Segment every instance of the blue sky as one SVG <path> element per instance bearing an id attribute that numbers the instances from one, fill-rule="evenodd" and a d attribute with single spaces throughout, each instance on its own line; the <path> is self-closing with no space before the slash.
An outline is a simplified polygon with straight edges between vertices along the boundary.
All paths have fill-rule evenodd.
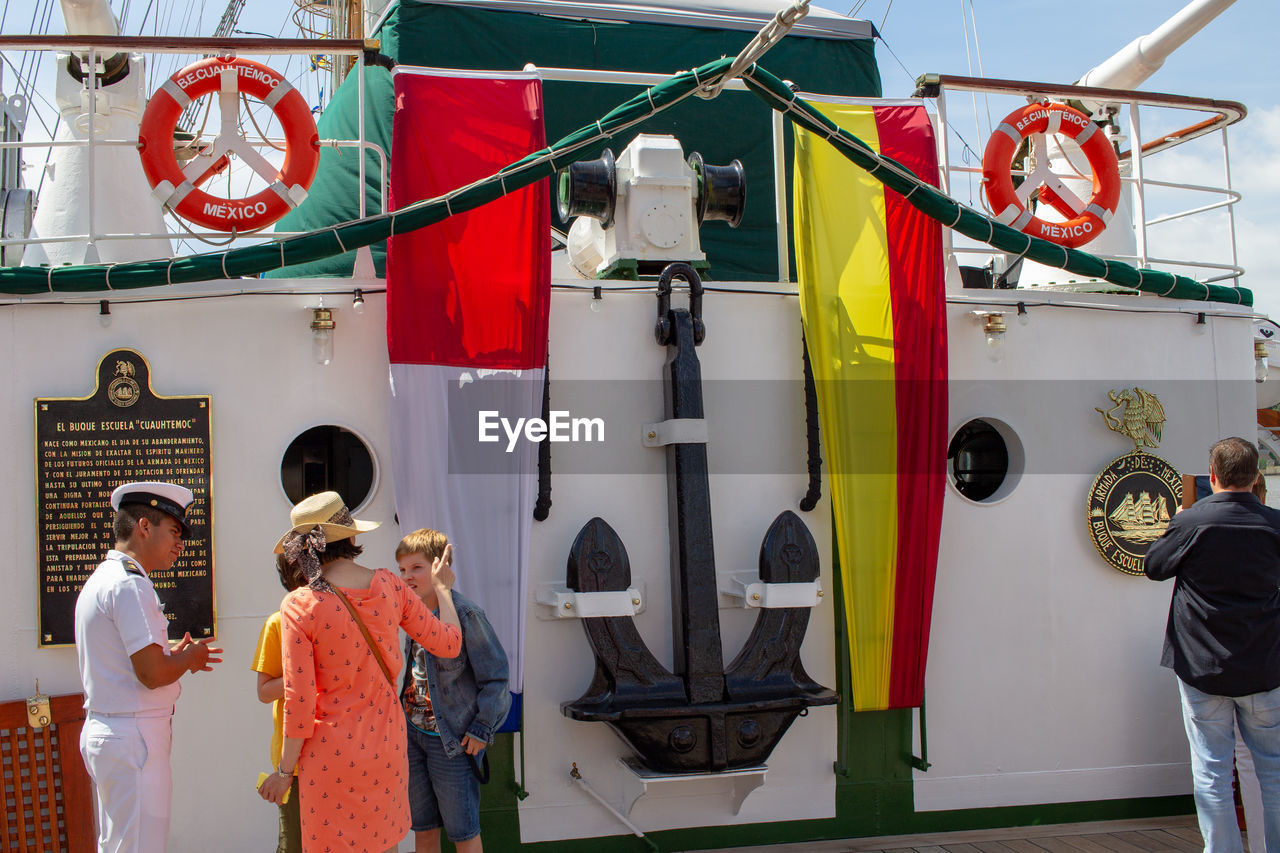
<path id="1" fill-rule="evenodd" d="M 1182 0 L 850 0 L 815 0 L 819 5 L 871 21 L 881 30 L 883 43 L 876 46 L 886 97 L 909 97 L 915 76 L 928 72 L 979 76 L 978 50 L 974 47 L 975 24 L 982 71 L 989 77 L 1069 83 L 1137 37 L 1152 30 L 1187 4 Z M 1238 0 L 1170 58 L 1143 86 L 1146 90 L 1241 101 L 1249 108 L 1249 117 L 1229 130 L 1233 186 L 1245 194 L 1235 213 L 1240 262 L 1247 270 L 1242 283 L 1254 291 L 1259 308 L 1280 319 L 1280 260 L 1273 248 L 1280 223 L 1280 94 L 1275 85 L 1280 76 L 1280 4 L 1273 0 Z M 1153 169 L 1162 164 L 1161 178 L 1197 180 L 1206 172 L 1220 171 L 1221 148 L 1214 144 L 1195 143 L 1150 160 Z M 1163 238 L 1184 246 L 1200 239 L 1209 228 L 1188 223 L 1164 226 Z M 971 117 L 962 131 L 971 146 L 977 132 Z M 986 142 L 984 129 L 976 149 Z"/>

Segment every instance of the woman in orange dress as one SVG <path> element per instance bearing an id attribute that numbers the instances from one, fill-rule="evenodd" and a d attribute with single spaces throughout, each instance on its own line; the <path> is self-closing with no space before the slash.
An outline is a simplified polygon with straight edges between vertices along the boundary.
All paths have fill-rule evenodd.
<path id="1" fill-rule="evenodd" d="M 435 560 L 431 579 L 440 601 L 439 620 L 396 575 L 384 569 L 372 571 L 353 562 L 362 549 L 353 542 L 354 535 L 376 528 L 379 523 L 354 520 L 338 494 L 327 492 L 306 498 L 291 511 L 292 528 L 275 547 L 302 570 L 310 583 L 288 594 L 281 605 L 284 653 L 284 744 L 280 767 L 260 787 L 261 796 L 277 804 L 288 789 L 295 767 L 298 772 L 303 851 L 394 851 L 410 827 L 405 723 L 394 686 L 401 666 L 398 629 L 402 628 L 437 657 L 456 658 L 462 641 L 451 593 L 453 574 L 446 561 Z M 374 643 L 369 645 L 346 603 L 358 614 Z"/>

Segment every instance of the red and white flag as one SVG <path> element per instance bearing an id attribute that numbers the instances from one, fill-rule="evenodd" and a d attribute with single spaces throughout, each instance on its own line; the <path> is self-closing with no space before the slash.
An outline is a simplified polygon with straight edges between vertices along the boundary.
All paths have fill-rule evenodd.
<path id="1" fill-rule="evenodd" d="M 521 693 L 528 558 L 536 486 L 537 444 L 513 437 L 500 425 L 541 416 L 547 347 L 550 282 L 550 225 L 547 181 L 541 181 L 477 209 L 389 241 L 387 270 L 388 338 L 392 384 L 391 423 L 397 515 L 402 532 L 428 526 L 446 533 L 454 544 L 458 589 L 484 609 L 511 659 L 511 692 Z M 401 66 L 394 73 L 395 104 L 390 197 L 392 209 L 461 187 L 545 146 L 541 84 L 535 73 L 447 72 Z"/>

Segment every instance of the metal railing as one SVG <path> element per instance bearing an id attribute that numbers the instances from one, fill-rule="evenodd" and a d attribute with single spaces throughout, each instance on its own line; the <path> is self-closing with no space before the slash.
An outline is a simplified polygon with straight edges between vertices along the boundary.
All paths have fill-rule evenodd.
<path id="1" fill-rule="evenodd" d="M 149 54 L 198 54 L 224 56 L 263 56 L 331 54 L 365 59 L 355 62 L 358 118 L 356 139 L 320 139 L 320 146 L 339 150 L 354 149 L 359 153 L 357 170 L 359 175 L 358 214 L 361 219 L 370 213 L 365 191 L 368 153 L 378 158 L 378 213 L 386 211 L 389 186 L 389 156 L 382 146 L 365 138 L 365 71 L 380 47 L 376 40 L 166 37 L 162 36 L 10 36 L 0 36 L 0 51 L 49 51 L 79 55 L 85 68 L 97 70 L 100 59 L 122 52 Z M 256 238 L 271 239 L 303 233 L 283 230 L 228 233 L 190 228 L 166 210 L 166 221 L 175 225 L 162 231 L 119 231 L 97 221 L 96 197 L 100 190 L 95 172 L 98 166 L 94 151 L 101 147 L 138 147 L 138 138 L 108 137 L 95 120 L 101 84 L 95 71 L 84 75 L 87 111 L 82 127 L 86 139 L 24 139 L 20 141 L 0 141 L 0 150 L 49 150 L 74 147 L 88 148 L 84 195 L 88 211 L 88 231 L 61 235 L 0 238 L 0 247 L 84 242 L 92 245 L 102 241 L 161 239 L 173 241 L 193 238 L 208 242 Z M 283 137 L 263 135 L 257 140 L 246 137 L 245 143 L 259 149 L 283 148 Z"/>
<path id="2" fill-rule="evenodd" d="M 1027 102 L 1048 99 L 1064 102 L 1098 102 L 1126 109 L 1128 138 L 1134 142 L 1128 150 L 1118 152 L 1119 160 L 1129 162 L 1132 174 L 1120 176 L 1121 185 L 1132 190 L 1136 252 L 1132 254 L 1108 254 L 1083 247 L 1099 256 L 1145 267 L 1153 266 L 1178 267 L 1206 271 L 1205 283 L 1233 280 L 1237 286 L 1244 271 L 1238 264 L 1234 206 L 1242 195 L 1231 187 L 1227 128 L 1246 117 L 1246 106 L 1237 102 L 1157 93 L 1027 81 L 936 75 L 921 77 L 916 94 L 935 99 L 938 122 L 942 188 L 949 193 L 955 175 L 981 175 L 983 169 L 951 161 L 951 129 L 948 123 L 948 92 L 1021 97 Z M 1218 210 L 1226 210 L 1229 262 L 1216 262 L 1195 258 L 1162 257 L 1151 253 L 1149 228 Z M 1144 159 L 1210 134 L 1220 138 L 1223 174 L 1221 186 L 1148 178 L 1144 172 Z M 1143 142 L 1142 115 L 1143 108 L 1209 113 L 1209 117 Z M 1209 194 L 1221 197 L 1206 204 L 1196 204 L 1148 218 L 1147 192 L 1153 188 L 1189 193 Z M 955 246 L 949 231 L 944 237 L 945 252 L 956 255 L 992 255 L 991 248 L 983 246 Z M 1026 170 L 1014 170 L 1013 175 L 1026 176 Z M 1110 227 L 1124 226 L 1117 218 Z M 1121 111 L 1111 110 L 1113 118 Z"/>

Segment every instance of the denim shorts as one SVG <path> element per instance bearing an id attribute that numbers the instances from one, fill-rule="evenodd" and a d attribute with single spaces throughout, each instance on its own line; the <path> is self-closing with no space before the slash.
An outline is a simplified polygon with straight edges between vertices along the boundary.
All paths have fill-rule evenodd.
<path id="1" fill-rule="evenodd" d="M 459 842 L 470 840 L 480 834 L 479 817 L 480 784 L 472 769 L 473 758 L 463 752 L 452 758 L 447 757 L 440 736 L 426 734 L 409 724 L 408 729 L 409 797 L 412 830 L 416 832 L 443 827 L 450 841 Z"/>

